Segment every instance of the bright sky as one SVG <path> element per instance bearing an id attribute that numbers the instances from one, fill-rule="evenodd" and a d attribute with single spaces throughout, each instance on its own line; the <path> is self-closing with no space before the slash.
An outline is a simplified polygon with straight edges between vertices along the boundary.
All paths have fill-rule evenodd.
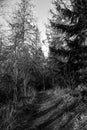
<path id="1" fill-rule="evenodd" d="M 36 5 L 35 10 L 35 15 L 37 16 L 38 20 L 38 26 L 41 33 L 41 40 L 47 39 L 46 38 L 46 37 L 45 30 L 46 32 L 45 24 L 49 23 L 48 22 L 49 15 L 49 11 L 52 7 L 51 1 L 53 0 L 33 0 L 35 7 Z M 48 50 L 49 52 L 48 45 L 49 44 L 46 44 L 42 46 L 42 49 L 44 53 L 45 57 L 49 56 L 48 55 Z"/>
<path id="2" fill-rule="evenodd" d="M 48 21 L 49 13 L 50 8 L 51 10 L 51 1 L 53 0 L 33 0 L 34 4 L 35 6 L 36 4 L 35 10 L 35 14 L 38 18 L 38 26 L 41 32 L 41 38 L 42 40 L 46 38 L 45 31 L 45 25 Z"/>
<path id="3" fill-rule="evenodd" d="M 52 7 L 51 1 L 53 0 L 31 0 L 31 1 L 35 6 L 34 10 L 33 8 L 34 14 L 37 18 L 37 22 L 39 29 L 41 33 L 41 40 L 44 40 L 46 38 L 45 31 L 45 24 L 47 24 L 49 15 L 49 11 Z M 18 1 L 20 0 L 4 0 L 7 1 L 9 8 L 10 10 L 10 8 L 14 8 L 14 4 Z"/>
<path id="4" fill-rule="evenodd" d="M 34 10 L 34 14 L 37 18 L 37 21 L 38 27 L 41 33 L 41 40 L 42 40 L 46 39 L 45 30 L 46 32 L 45 24 L 49 23 L 48 22 L 49 15 L 49 11 L 52 7 L 51 1 L 53 0 L 31 0 L 32 4 L 33 2 L 35 6 Z M 6 0 L 4 1 L 8 1 L 7 2 L 9 6 L 9 8 L 12 7 L 10 8 L 14 7 L 14 3 L 19 0 Z M 45 45 L 43 45 L 43 48 L 42 46 L 44 53 L 45 51 L 45 55 L 47 55 L 48 49 L 49 48 Z"/>

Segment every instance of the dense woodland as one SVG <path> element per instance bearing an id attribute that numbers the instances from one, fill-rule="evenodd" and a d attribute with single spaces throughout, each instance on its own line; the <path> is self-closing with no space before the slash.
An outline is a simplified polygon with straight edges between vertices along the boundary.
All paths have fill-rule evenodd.
<path id="1" fill-rule="evenodd" d="M 29 0 L 20 0 L 20 2 L 16 4 L 16 7 L 10 16 L 10 14 L 7 15 L 11 18 L 5 19 L 8 26 L 8 31 L 4 31 L 2 23 L 0 26 L 0 130 L 87 130 L 87 37 L 87 0 L 57 0 L 51 1 L 55 9 L 50 9 L 51 18 L 49 18 L 49 23 L 46 28 L 47 41 L 49 45 L 49 54 L 47 58 L 45 58 L 41 47 L 40 32 L 38 28 L 35 16 L 33 14 L 33 3 Z M 5 6 L 5 2 L 2 1 L 1 6 L 1 10 Z"/>

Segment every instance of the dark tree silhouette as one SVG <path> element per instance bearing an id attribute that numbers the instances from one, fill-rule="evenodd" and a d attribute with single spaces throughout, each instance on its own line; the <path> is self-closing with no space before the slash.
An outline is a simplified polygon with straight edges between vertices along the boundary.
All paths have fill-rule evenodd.
<path id="1" fill-rule="evenodd" d="M 9 66 L 7 59 L 3 64 L 1 63 L 2 68 L 0 77 L 2 86 L 0 86 L 0 97 L 0 101 L 4 100 L 3 104 L 0 108 L 0 129 L 3 130 L 87 130 L 87 97 L 86 74 L 86 59 L 87 55 L 86 50 L 86 20 L 87 14 L 86 12 L 87 4 L 86 0 L 71 0 L 71 7 L 67 7 L 65 2 L 61 0 L 57 0 L 53 3 L 56 5 L 57 14 L 52 13 L 54 18 L 50 21 L 51 25 L 50 40 L 51 44 L 50 45 L 50 55 L 48 60 L 48 64 L 44 64 L 43 59 L 42 52 L 37 50 L 33 52 L 33 56 L 28 54 L 27 48 L 23 48 L 23 52 L 21 56 L 17 55 L 17 60 L 16 65 L 19 66 L 14 66 L 15 70 L 15 75 L 17 71 L 17 80 L 16 85 L 19 96 L 21 87 L 26 88 L 23 91 L 24 96 L 20 99 L 16 101 L 16 104 L 14 108 L 14 102 L 10 101 L 7 93 L 9 89 L 7 88 L 15 85 L 11 76 L 11 70 L 13 66 L 14 62 L 11 62 L 10 67 Z M 43 86 L 43 84 L 48 86 L 53 85 L 55 87 L 49 90 L 39 91 L 39 87 Z M 31 86 L 35 85 L 37 89 L 33 95 L 32 91 L 27 89 L 28 85 Z M 5 72 L 3 71 L 8 69 L 7 68 L 11 69 Z M 69 86 L 69 88 L 64 88 L 64 86 Z M 32 95 L 31 101 L 30 99 L 30 95 Z M 7 54 L 10 52 L 6 50 Z M 5 58 L 9 59 L 9 56 Z M 42 58 L 39 57 L 41 54 Z M 12 52 L 11 50 L 11 54 L 13 54 Z M 23 80 L 23 76 L 25 77 Z M 2 94 L 1 92 L 4 91 Z"/>
<path id="2" fill-rule="evenodd" d="M 52 19 L 50 20 L 51 36 L 49 40 L 50 40 L 50 56 L 49 61 L 52 63 L 51 61 L 53 60 L 53 70 L 57 75 L 57 79 L 58 83 L 62 86 L 68 86 L 73 88 L 77 86 L 82 83 L 85 84 L 87 84 L 87 79 L 86 81 L 87 73 L 87 47 L 86 38 L 87 20 L 87 6 L 86 8 L 87 3 L 86 0 L 80 0 L 82 1 L 75 0 L 77 1 L 71 0 L 70 0 L 71 4 L 69 7 L 67 4 L 67 2 L 63 2 L 62 0 L 54 1 L 54 4 L 56 8 L 56 13 L 52 13 L 53 15 Z"/>

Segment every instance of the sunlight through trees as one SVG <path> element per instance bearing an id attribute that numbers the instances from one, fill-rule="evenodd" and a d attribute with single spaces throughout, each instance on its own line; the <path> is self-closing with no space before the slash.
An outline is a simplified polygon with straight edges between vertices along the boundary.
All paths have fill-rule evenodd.
<path id="1" fill-rule="evenodd" d="M 34 16 L 34 12 L 35 8 L 31 0 L 24 0 L 16 1 L 9 3 L 10 0 L 6 1 L 1 1 L 0 12 L 0 60 L 0 130 L 87 130 L 87 0 L 53 0 L 52 3 L 54 7 L 50 8 L 50 14 L 51 16 L 48 21 L 48 24 L 46 24 L 46 36 L 43 40 L 41 37 L 41 31 L 38 24 L 36 16 Z"/>

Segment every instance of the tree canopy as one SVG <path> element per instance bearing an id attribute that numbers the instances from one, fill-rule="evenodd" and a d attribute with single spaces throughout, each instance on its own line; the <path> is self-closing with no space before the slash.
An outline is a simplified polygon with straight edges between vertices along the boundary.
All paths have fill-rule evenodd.
<path id="1" fill-rule="evenodd" d="M 86 33 L 86 24 L 87 20 L 86 9 L 86 2 L 85 0 L 81 1 L 75 1 L 71 0 L 71 5 L 67 6 L 62 0 L 55 0 L 54 3 L 56 10 L 54 14 L 51 10 L 52 15 L 52 19 L 50 19 L 50 38 L 48 39 L 50 43 L 50 61 L 52 61 L 53 59 L 53 64 L 55 61 L 55 69 L 53 66 L 53 71 L 56 71 L 57 75 L 58 79 L 59 78 L 58 82 L 61 82 L 65 84 L 70 86 L 73 85 L 72 87 L 78 86 L 80 84 L 87 84 L 86 78 L 87 64 L 87 54 Z M 65 82 L 69 81 L 69 83 L 65 83 Z M 66 80 L 64 83 L 64 78 Z M 51 59 L 52 57 L 52 60 Z"/>
<path id="2" fill-rule="evenodd" d="M 54 0 L 53 3 L 55 10 L 50 10 L 52 16 L 49 20 L 49 24 L 46 29 L 47 37 L 46 41 L 49 43 L 49 54 L 48 59 L 44 57 L 41 46 L 40 33 L 39 29 L 37 25 L 35 17 L 33 14 L 32 8 L 33 6 L 30 0 L 20 0 L 10 18 L 6 21 L 9 28 L 9 32 L 5 32 L 2 28 L 2 24 L 0 27 L 0 129 L 3 130 L 87 130 L 87 41 L 87 37 L 86 33 L 87 29 L 87 0 Z"/>

